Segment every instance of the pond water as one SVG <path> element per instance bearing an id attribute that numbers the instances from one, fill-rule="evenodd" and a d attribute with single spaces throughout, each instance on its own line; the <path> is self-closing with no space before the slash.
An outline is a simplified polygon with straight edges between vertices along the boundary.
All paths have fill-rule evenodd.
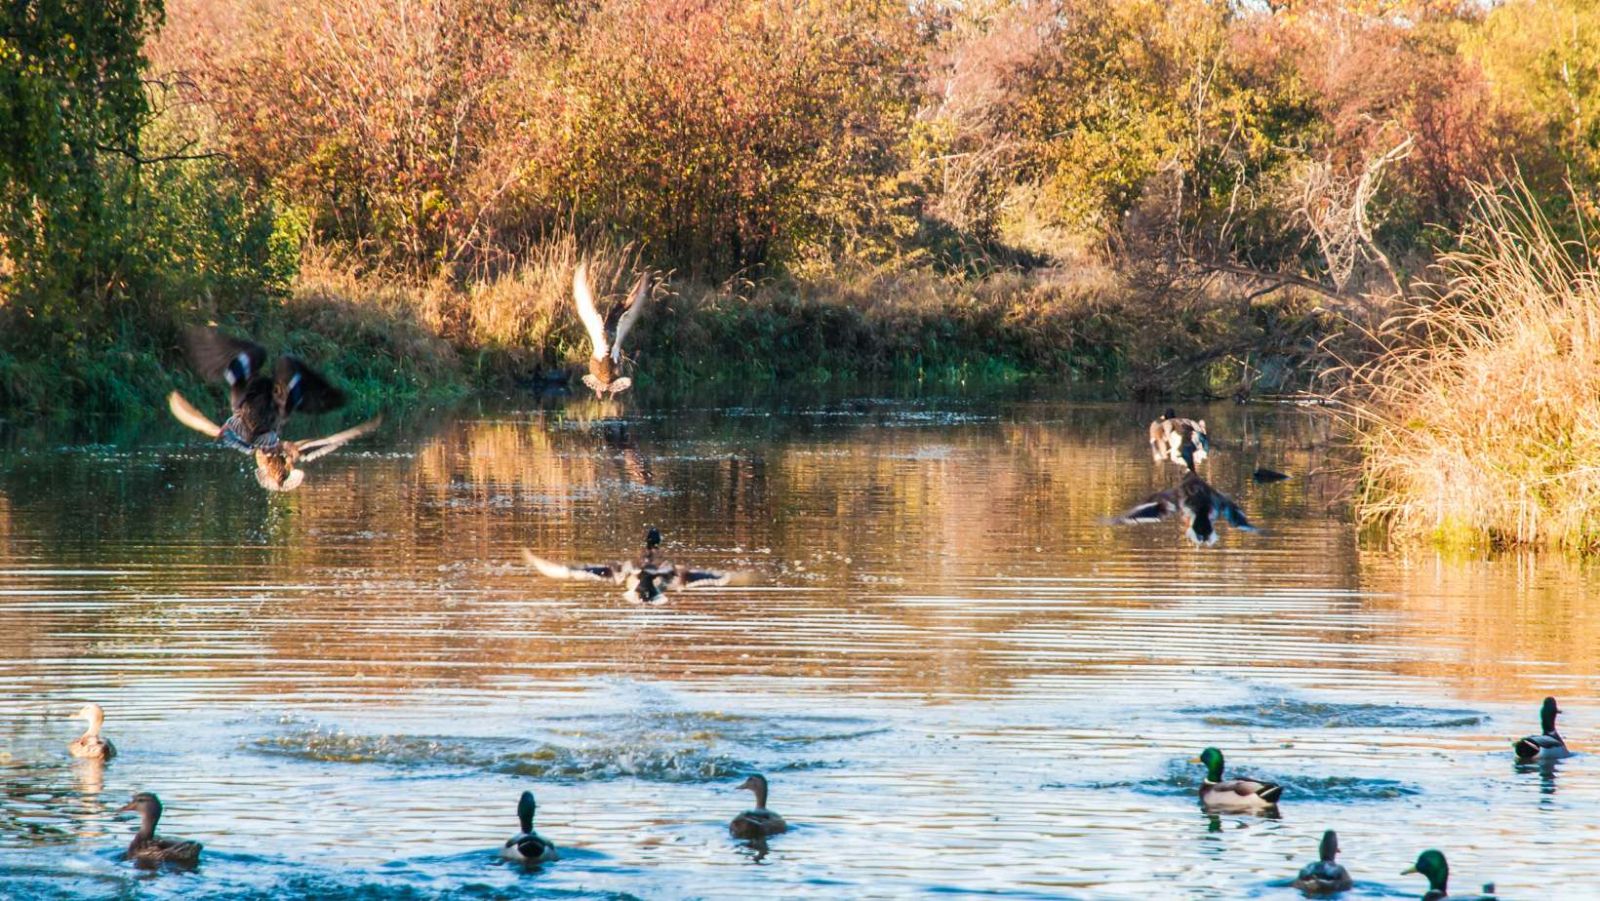
<path id="1" fill-rule="evenodd" d="M 238 458 L 165 423 L 111 445 L 11 438 L 0 473 L 0 898 L 851 898 L 916 896 L 1039 898 L 1294 898 L 1288 881 L 1334 827 L 1361 897 L 1419 897 L 1425 881 L 1398 874 L 1427 846 L 1446 851 L 1458 893 L 1492 880 L 1507 897 L 1575 897 L 1600 883 L 1600 759 L 1584 753 L 1547 769 L 1515 767 L 1507 741 L 1536 729 L 1539 699 L 1561 698 L 1563 732 L 1578 749 L 1600 747 L 1600 633 L 1586 566 L 1553 558 L 1456 559 L 1362 548 L 1348 515 L 1349 472 L 1314 410 L 1230 406 L 1205 409 L 1216 445 L 1203 470 L 1264 528 L 1196 550 L 1175 523 L 1111 528 L 1101 520 L 1177 479 L 1177 468 L 1152 465 L 1143 438 L 1153 408 L 1030 398 L 885 397 L 702 408 L 641 400 L 624 408 L 526 402 L 409 419 L 314 465 L 299 492 L 267 497 Z M 630 557 L 648 525 L 660 526 L 672 561 L 748 573 L 741 585 L 675 593 L 662 606 L 629 605 L 611 586 L 544 581 L 521 562 L 522 548 L 571 563 Z M 142 872 L 117 859 L 134 826 L 113 812 L 136 790 L 156 791 L 168 807 L 160 831 L 206 843 L 197 872 Z M 1231 768 L 1286 784 L 1280 817 L 1208 816 L 1198 807 L 1196 753 L 1209 744 L 1225 750 Z M 762 852 L 732 841 L 725 824 L 752 800 L 734 787 L 754 770 L 771 777 L 771 803 L 794 827 Z M 496 861 L 524 788 L 538 795 L 538 827 L 565 859 L 534 871 Z M 101 703 L 120 756 L 103 767 L 71 762 L 64 749 L 81 724 L 65 717 L 87 700 Z M 1295 475 L 1279 486 L 1250 483 L 1258 464 Z"/>

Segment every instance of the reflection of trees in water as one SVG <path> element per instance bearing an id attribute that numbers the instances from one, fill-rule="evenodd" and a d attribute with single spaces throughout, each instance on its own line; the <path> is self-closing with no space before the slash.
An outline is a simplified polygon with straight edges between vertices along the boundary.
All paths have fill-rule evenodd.
<path id="1" fill-rule="evenodd" d="M 1231 536 L 1220 553 L 1182 547 L 1177 529 L 1109 530 L 1097 520 L 1178 479 L 1178 468 L 1152 466 L 1143 443 L 1144 412 L 1125 406 L 1004 408 L 998 418 L 946 423 L 918 408 L 866 406 L 837 417 L 731 415 L 714 410 L 674 412 L 624 423 L 580 404 L 574 409 L 401 427 L 381 442 L 322 462 L 305 487 L 287 496 L 262 494 L 235 457 L 205 448 L 163 456 L 35 455 L 0 476 L 0 538 L 11 555 L 25 541 L 61 566 L 130 567 L 135 574 L 114 579 L 60 576 L 50 586 L 116 588 L 79 608 L 63 604 L 47 618 L 1 615 L 0 651 L 42 679 L 62 659 L 106 657 L 155 675 L 188 663 L 195 693 L 333 691 L 369 694 L 427 686 L 515 684 L 611 673 L 663 678 L 761 673 L 846 678 L 909 692 L 978 693 L 1066 666 L 1062 658 L 1018 653 L 1017 633 L 1104 627 L 1107 608 L 1157 612 L 1176 593 L 1349 587 L 1364 576 L 1348 524 L 1328 514 L 1332 492 L 1305 473 L 1328 467 L 1325 421 L 1299 411 L 1208 410 L 1217 447 L 1206 476 L 1241 499 L 1277 542 L 1274 554 L 1255 554 L 1252 536 Z M 646 525 L 662 527 L 670 561 L 758 571 L 754 588 L 676 595 L 668 608 L 647 615 L 622 604 L 612 592 L 545 583 L 522 570 L 518 550 L 526 545 L 558 559 L 602 560 L 633 553 Z M 1569 632 L 1510 623 L 1488 640 L 1494 659 L 1594 652 Z M 1096 593 L 1088 606 L 1054 601 L 1041 613 L 1017 580 L 1127 588 Z M 1100 652 L 1107 667 L 1168 661 L 1184 652 L 1109 642 Z M 1321 625 L 1317 641 L 1393 641 L 1377 629 Z M 1214 614 L 1220 628 L 1254 629 L 1263 613 L 1235 604 Z M 1354 621 L 1372 598 L 1331 599 L 1324 622 Z M 1296 480 L 1266 489 L 1249 485 L 1257 464 L 1290 471 Z M 1489 620 L 1481 616 L 1424 618 L 1427 628 L 1459 631 Z M 1478 598 L 1465 575 L 1435 595 Z"/>

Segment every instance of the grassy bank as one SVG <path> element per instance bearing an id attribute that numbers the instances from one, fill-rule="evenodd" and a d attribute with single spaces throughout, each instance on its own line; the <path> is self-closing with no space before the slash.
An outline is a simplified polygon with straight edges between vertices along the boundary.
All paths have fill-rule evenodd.
<path id="1" fill-rule="evenodd" d="M 1600 262 L 1588 240 L 1593 223 L 1564 239 L 1525 190 L 1500 194 L 1483 189 L 1462 250 L 1443 261 L 1443 290 L 1411 307 L 1380 336 L 1385 348 L 1375 361 L 1358 369 L 1354 383 L 1343 394 L 1363 455 L 1364 482 L 1357 509 L 1365 522 L 1387 526 L 1396 537 L 1456 546 L 1557 547 L 1588 553 L 1600 552 Z"/>

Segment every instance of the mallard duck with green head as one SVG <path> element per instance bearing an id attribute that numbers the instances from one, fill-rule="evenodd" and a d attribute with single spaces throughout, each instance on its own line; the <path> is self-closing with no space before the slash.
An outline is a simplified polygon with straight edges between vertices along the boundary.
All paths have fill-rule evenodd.
<path id="1" fill-rule="evenodd" d="M 536 810 L 536 802 L 532 791 L 524 791 L 519 800 L 517 811 L 520 831 L 505 842 L 500 853 L 503 859 L 524 863 L 544 863 L 559 860 L 559 855 L 555 846 L 534 831 L 533 822 Z"/>
<path id="2" fill-rule="evenodd" d="M 538 556 L 527 550 L 523 551 L 525 561 L 545 577 L 560 580 L 609 582 L 622 588 L 625 598 L 636 603 L 659 604 L 667 601 L 667 593 L 681 589 L 713 587 L 730 584 L 737 574 L 710 570 L 703 570 L 659 562 L 656 557 L 663 538 L 657 528 L 650 528 L 646 534 L 645 548 L 638 561 L 622 561 L 613 563 L 569 565 L 554 562 Z"/>
<path id="3" fill-rule="evenodd" d="M 1240 507 L 1230 497 L 1215 489 L 1191 468 L 1177 486 L 1155 493 L 1124 513 L 1111 519 L 1111 524 L 1137 524 L 1158 522 L 1180 513 L 1187 523 L 1186 536 L 1198 546 L 1210 547 L 1219 541 L 1216 523 L 1225 522 L 1235 529 L 1248 532 L 1257 531 Z"/>
<path id="4" fill-rule="evenodd" d="M 1541 733 L 1523 737 L 1513 743 L 1514 752 L 1519 762 L 1532 762 L 1562 759 L 1571 756 L 1573 752 L 1568 747 L 1556 729 L 1556 718 L 1560 712 L 1555 697 L 1546 697 L 1540 709 Z"/>
<path id="5" fill-rule="evenodd" d="M 335 410 L 345 403 L 345 395 L 311 367 L 291 355 L 280 355 L 269 374 L 266 368 L 269 353 L 260 345 L 204 327 L 187 332 L 188 353 L 194 367 L 205 378 L 221 378 L 229 384 L 231 413 L 221 426 L 211 421 L 176 390 L 168 395 L 169 410 L 180 422 L 234 450 L 251 455 L 256 463 L 255 480 L 268 491 L 290 491 L 301 485 L 305 472 L 298 468 L 379 427 L 381 416 L 324 438 L 295 441 L 283 439 L 279 434 L 293 412 L 318 413 Z"/>
<path id="6" fill-rule="evenodd" d="M 1348 890 L 1353 886 L 1353 881 L 1345 868 L 1335 860 L 1339 847 L 1336 833 L 1332 830 L 1326 830 L 1319 846 L 1319 860 L 1304 866 L 1293 884 L 1294 888 L 1311 895 L 1331 894 Z"/>
<path id="7" fill-rule="evenodd" d="M 1202 806 L 1211 811 L 1222 812 L 1260 813 L 1274 810 L 1284 789 L 1279 784 L 1243 777 L 1224 780 L 1224 755 L 1216 747 L 1208 747 L 1193 762 L 1203 764 L 1208 770 L 1198 792 Z"/>
<path id="8" fill-rule="evenodd" d="M 1453 901 L 1498 901 L 1492 884 L 1486 884 L 1482 894 L 1462 895 L 1450 895 L 1447 888 L 1449 873 L 1448 862 L 1441 851 L 1430 849 L 1421 853 L 1414 864 L 1402 872 L 1402 875 L 1417 873 L 1425 876 L 1429 881 L 1429 889 L 1422 897 L 1422 901 L 1442 901 L 1447 898 Z"/>

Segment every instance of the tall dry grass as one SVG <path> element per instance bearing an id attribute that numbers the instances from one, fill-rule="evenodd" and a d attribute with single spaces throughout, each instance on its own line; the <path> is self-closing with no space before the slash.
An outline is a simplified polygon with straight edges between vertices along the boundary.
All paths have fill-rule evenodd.
<path id="1" fill-rule="evenodd" d="M 1363 521 L 1388 525 L 1397 537 L 1460 545 L 1564 547 L 1589 552 L 1600 550 L 1600 269 L 1585 223 L 1575 239 L 1560 235 L 1527 187 L 1519 183 L 1503 192 L 1479 187 L 1461 251 L 1443 258 L 1444 289 L 1389 321 L 1380 337 L 1385 348 L 1373 362 L 1360 368 L 1343 398 L 1355 417 L 1365 476 L 1357 507 Z"/>

